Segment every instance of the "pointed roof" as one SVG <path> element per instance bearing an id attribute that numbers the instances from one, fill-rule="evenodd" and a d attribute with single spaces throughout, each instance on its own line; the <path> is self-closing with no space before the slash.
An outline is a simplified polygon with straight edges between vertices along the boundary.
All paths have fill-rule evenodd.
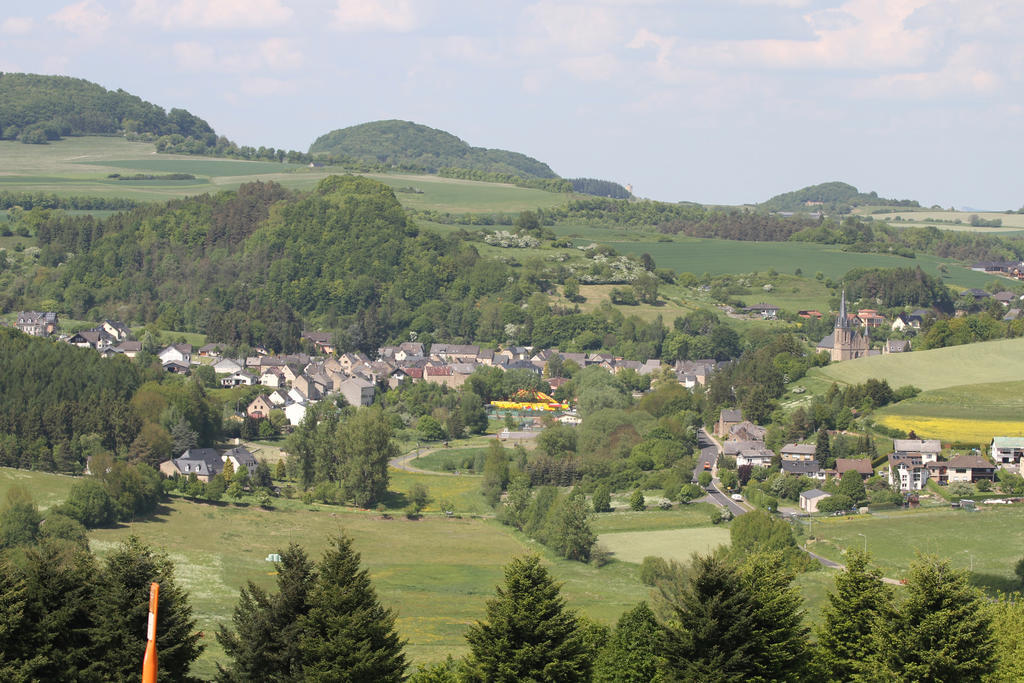
<path id="1" fill-rule="evenodd" d="M 845 289 L 842 290 L 839 312 L 836 323 L 836 329 L 848 329 L 850 324 L 847 315 L 847 309 L 845 295 Z"/>

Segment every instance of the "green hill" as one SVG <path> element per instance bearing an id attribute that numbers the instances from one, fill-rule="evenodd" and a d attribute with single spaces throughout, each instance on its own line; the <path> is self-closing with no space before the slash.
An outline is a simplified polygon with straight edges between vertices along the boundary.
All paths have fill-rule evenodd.
<path id="1" fill-rule="evenodd" d="M 323 154 L 331 157 L 352 158 L 371 163 L 379 163 L 434 172 L 447 168 L 458 168 L 525 177 L 558 178 L 547 164 L 522 154 L 504 150 L 473 147 L 459 138 L 447 132 L 411 122 L 396 120 L 387 120 L 366 123 L 330 132 L 318 138 L 311 146 L 309 152 L 313 155 Z"/>
<path id="2" fill-rule="evenodd" d="M 886 379 L 894 387 L 911 384 L 925 391 L 963 385 L 1024 380 L 1024 337 L 900 354 L 883 355 L 842 362 L 811 371 L 804 383 L 811 385 L 830 383 L 853 384 L 861 383 L 870 378 Z"/>
<path id="3" fill-rule="evenodd" d="M 122 90 L 110 91 L 95 83 L 79 78 L 18 73 L 0 74 L 0 129 L 3 139 L 17 139 L 27 143 L 43 143 L 66 136 L 132 134 L 177 135 L 216 142 L 216 135 L 208 123 L 182 109 L 166 110 Z"/>
<path id="4" fill-rule="evenodd" d="M 864 205 L 879 206 L 919 207 L 919 202 L 912 200 L 899 200 L 880 198 L 876 192 L 862 193 L 854 186 L 841 182 L 829 182 L 807 187 L 795 191 L 777 195 L 757 206 L 768 211 L 823 211 L 827 213 L 847 213 L 855 207 Z"/>

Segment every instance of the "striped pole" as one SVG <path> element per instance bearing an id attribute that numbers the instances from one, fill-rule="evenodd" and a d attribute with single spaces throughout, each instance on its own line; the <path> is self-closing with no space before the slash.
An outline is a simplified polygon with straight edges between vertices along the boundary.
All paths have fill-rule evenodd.
<path id="1" fill-rule="evenodd" d="M 147 633 L 147 644 L 144 657 L 142 675 L 142 683 L 156 683 L 158 667 L 157 663 L 156 632 L 159 586 L 157 582 L 151 582 Z"/>

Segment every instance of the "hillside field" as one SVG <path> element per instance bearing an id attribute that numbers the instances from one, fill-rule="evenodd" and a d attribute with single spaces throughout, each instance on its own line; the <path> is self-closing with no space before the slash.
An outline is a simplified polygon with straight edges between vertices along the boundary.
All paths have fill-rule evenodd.
<path id="1" fill-rule="evenodd" d="M 131 198 L 140 201 L 158 201 L 236 188 L 243 183 L 259 180 L 277 182 L 290 189 L 307 190 L 329 175 L 346 173 L 344 169 L 325 167 L 311 168 L 301 165 L 156 153 L 153 143 L 127 141 L 118 137 L 77 137 L 40 145 L 27 145 L 10 141 L 0 141 L 0 191 L 54 193 L 60 196 L 77 195 Z M 508 185 L 417 175 L 371 174 L 373 178 L 397 188 L 414 187 L 423 193 L 398 192 L 397 197 L 405 207 L 449 212 L 496 211 L 518 212 L 523 210 L 564 204 L 570 196 Z M 196 176 L 195 180 L 118 181 L 107 177 L 111 172 L 123 175 L 189 173 Z"/>
<path id="2" fill-rule="evenodd" d="M 893 388 L 909 384 L 926 391 L 958 386 L 1013 381 L 1024 381 L 1024 337 L 900 354 L 883 355 L 835 363 L 809 372 L 806 378 L 795 384 L 813 390 L 826 390 L 829 383 L 852 384 L 862 383 L 869 378 L 886 379 Z"/>
<path id="3" fill-rule="evenodd" d="M 1024 381 L 1005 382 L 957 386 L 925 392 L 914 398 L 880 409 L 876 414 L 876 422 L 888 427 L 908 431 L 913 430 L 923 438 L 937 438 L 949 442 L 972 443 L 988 443 L 993 436 L 1024 436 Z"/>
<path id="4" fill-rule="evenodd" d="M 39 508 L 44 510 L 58 504 L 64 500 L 76 478 L 71 476 L 40 472 L 4 467 L 0 467 L 0 506 L 6 498 L 7 493 L 13 486 L 22 486 L 30 492 Z"/>

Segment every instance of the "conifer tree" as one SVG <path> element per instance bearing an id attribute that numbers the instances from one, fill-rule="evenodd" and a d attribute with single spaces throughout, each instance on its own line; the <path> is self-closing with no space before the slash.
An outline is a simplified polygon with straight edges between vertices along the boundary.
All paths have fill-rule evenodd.
<path id="1" fill-rule="evenodd" d="M 804 625 L 801 594 L 792 583 L 795 573 L 789 568 L 781 551 L 758 553 L 749 557 L 741 567 L 741 577 L 752 598 L 754 607 L 748 637 L 752 644 L 750 673 L 745 678 L 750 681 L 799 680 L 806 667 L 809 656 L 808 628 Z"/>
<path id="2" fill-rule="evenodd" d="M 173 564 L 166 555 L 155 551 L 132 535 L 106 559 L 97 577 L 93 616 L 96 625 L 91 629 L 91 639 L 96 649 L 95 661 L 88 667 L 86 677 L 93 677 L 97 680 L 130 680 L 138 676 L 141 653 L 145 652 L 150 584 L 155 581 L 160 584 L 158 605 L 157 638 L 160 672 L 172 680 L 188 679 L 189 668 L 203 650 L 187 594 L 175 581 Z"/>
<path id="3" fill-rule="evenodd" d="M 608 642 L 599 654 L 594 666 L 593 681 L 597 683 L 648 683 L 662 681 L 662 632 L 653 612 L 646 602 L 642 602 L 621 616 Z"/>
<path id="4" fill-rule="evenodd" d="M 949 561 L 932 556 L 919 556 L 911 566 L 907 579 L 906 598 L 897 608 L 894 620 L 880 622 L 882 627 L 876 631 L 880 641 L 875 647 L 882 678 L 887 675 L 902 680 L 925 681 L 962 681 L 981 680 L 991 669 L 994 657 L 994 646 L 991 622 L 992 617 L 981 591 L 970 585 L 968 571 L 952 569 Z"/>
<path id="5" fill-rule="evenodd" d="M 659 587 L 662 607 L 667 617 L 664 622 L 666 668 L 669 678 L 688 681 L 746 681 L 751 670 L 756 644 L 750 636 L 753 631 L 755 604 L 738 568 L 726 559 L 709 555 L 695 555 L 691 567 L 684 570 L 676 565 L 671 578 L 662 582 Z"/>
<path id="6" fill-rule="evenodd" d="M 544 681 L 553 683 L 589 680 L 593 654 L 587 646 L 584 632 L 575 613 L 566 609 L 559 587 L 540 563 L 540 557 L 533 555 L 513 559 L 504 569 L 505 584 L 496 588 L 497 597 L 488 601 L 486 608 L 487 620 L 471 626 L 466 635 L 471 651 L 468 662 L 471 679 L 492 682 Z"/>
<path id="7" fill-rule="evenodd" d="M 822 625 L 818 628 L 816 662 L 826 680 L 861 680 L 868 675 L 869 665 L 876 643 L 874 632 L 879 622 L 891 620 L 893 592 L 881 581 L 881 572 L 868 564 L 869 556 L 858 550 L 852 549 L 847 552 L 845 571 L 835 576 L 835 590 L 828 595 L 829 604 L 824 611 Z"/>
<path id="8" fill-rule="evenodd" d="M 242 590 L 232 618 L 234 630 L 221 625 L 216 638 L 232 661 L 231 666 L 225 669 L 219 665 L 218 681 L 250 681 L 254 680 L 277 681 L 294 680 L 301 668 L 298 646 L 302 627 L 302 620 L 309 611 L 309 595 L 316 577 L 315 567 L 301 547 L 293 543 L 281 555 L 281 561 L 277 566 L 277 593 L 271 595 L 250 581 Z"/>
<path id="9" fill-rule="evenodd" d="M 316 579 L 309 596 L 310 609 L 302 624 L 299 647 L 303 678 L 309 680 L 386 682 L 403 680 L 407 665 L 403 651 L 404 644 L 395 630 L 395 613 L 380 604 L 366 569 L 360 568 L 360 555 L 353 550 L 351 539 L 340 535 L 333 542 L 318 565 Z"/>

